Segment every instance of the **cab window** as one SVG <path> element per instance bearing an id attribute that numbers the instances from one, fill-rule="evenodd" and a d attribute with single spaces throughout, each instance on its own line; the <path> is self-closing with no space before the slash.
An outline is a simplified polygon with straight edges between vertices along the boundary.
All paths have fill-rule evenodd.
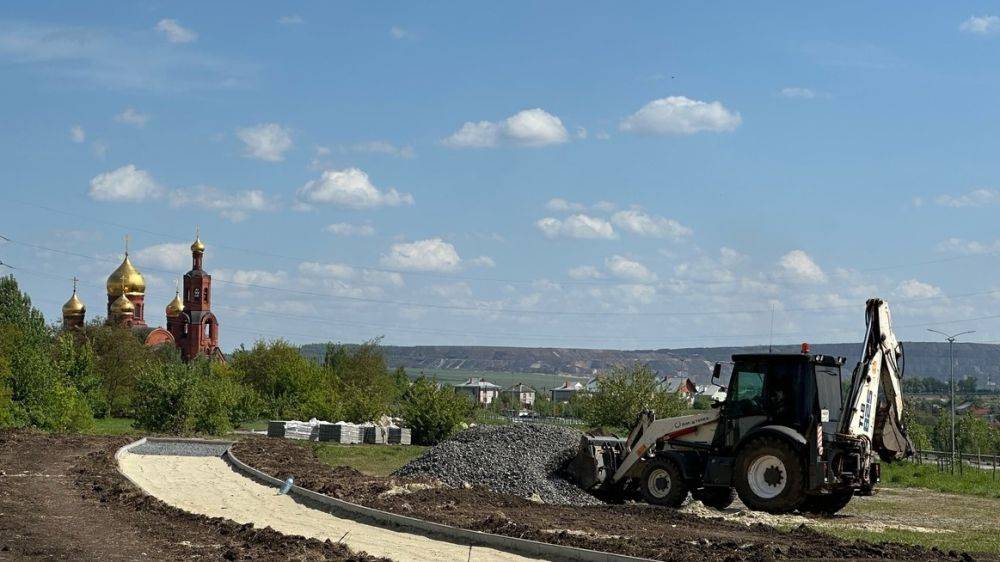
<path id="1" fill-rule="evenodd" d="M 738 416 L 757 415 L 764 413 L 764 389 L 765 373 L 749 369 L 739 369 L 735 376 L 736 383 L 735 388 L 730 395 L 731 398 L 727 400 L 727 405 L 731 410 L 732 415 Z"/>

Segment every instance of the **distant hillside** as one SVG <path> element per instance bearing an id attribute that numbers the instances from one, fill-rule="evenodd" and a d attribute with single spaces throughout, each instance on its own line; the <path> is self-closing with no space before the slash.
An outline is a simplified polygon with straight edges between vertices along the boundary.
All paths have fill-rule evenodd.
<path id="1" fill-rule="evenodd" d="M 698 382 L 706 382 L 716 361 L 728 360 L 732 354 L 767 351 L 766 346 L 695 348 L 646 350 L 616 350 L 471 346 L 415 346 L 411 347 L 385 346 L 385 350 L 390 367 L 403 366 L 411 370 L 508 372 L 587 376 L 617 364 L 641 361 L 660 373 L 686 372 Z M 977 377 L 982 385 L 990 374 L 994 382 L 1000 382 L 1000 345 L 986 344 L 958 343 L 955 347 L 957 379 L 970 374 Z M 935 342 L 904 342 L 906 357 L 906 375 L 948 379 L 948 344 Z M 847 367 L 852 368 L 859 358 L 860 343 L 813 344 L 813 353 L 847 357 Z M 322 360 L 325 344 L 303 345 L 303 354 L 318 360 Z M 798 345 L 774 346 L 774 352 L 798 352 Z"/>

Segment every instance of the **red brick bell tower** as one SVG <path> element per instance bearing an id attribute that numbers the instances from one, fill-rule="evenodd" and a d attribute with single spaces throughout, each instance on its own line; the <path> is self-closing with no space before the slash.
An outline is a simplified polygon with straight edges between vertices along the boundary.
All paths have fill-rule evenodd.
<path id="1" fill-rule="evenodd" d="M 203 259 L 205 246 L 197 234 L 196 241 L 191 245 L 192 259 L 192 269 L 183 276 L 183 309 L 178 318 L 179 324 L 175 338 L 180 348 L 183 359 L 187 361 L 199 355 L 205 355 L 213 357 L 220 355 L 218 349 L 218 322 L 211 310 L 212 289 L 211 284 L 211 276 L 203 268 Z"/>

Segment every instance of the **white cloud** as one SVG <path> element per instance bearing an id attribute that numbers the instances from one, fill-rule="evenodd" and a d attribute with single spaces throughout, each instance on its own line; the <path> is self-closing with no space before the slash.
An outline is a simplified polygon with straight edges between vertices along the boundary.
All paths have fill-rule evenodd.
<path id="1" fill-rule="evenodd" d="M 572 268 L 568 271 L 568 275 L 573 279 L 579 280 L 598 279 L 603 278 L 604 274 L 597 267 L 587 265 Z"/>
<path id="2" fill-rule="evenodd" d="M 640 236 L 654 238 L 668 238 L 676 240 L 692 235 L 692 230 L 673 219 L 657 216 L 651 216 L 638 209 L 618 211 L 612 215 L 611 219 L 614 224 L 623 230 Z"/>
<path id="3" fill-rule="evenodd" d="M 576 129 L 576 137 L 579 139 L 585 139 L 588 137 L 588 133 L 587 129 L 579 125 Z"/>
<path id="4" fill-rule="evenodd" d="M 381 263 L 386 266 L 402 269 L 426 271 L 455 271 L 461 266 L 461 259 L 453 245 L 438 238 L 434 238 L 407 243 L 396 243 L 391 246 L 388 254 L 382 256 Z"/>
<path id="5" fill-rule="evenodd" d="M 156 29 L 163 34 L 170 43 L 188 43 L 196 41 L 198 37 L 197 33 L 180 25 L 175 19 L 162 19 L 156 24 Z"/>
<path id="6" fill-rule="evenodd" d="M 150 118 L 149 115 L 142 113 L 131 107 L 130 106 L 114 117 L 114 121 L 121 123 L 130 125 L 141 128 L 148 122 Z"/>
<path id="7" fill-rule="evenodd" d="M 826 280 L 826 275 L 807 253 L 801 250 L 792 250 L 780 258 L 778 265 L 783 274 L 783 278 L 794 282 L 805 283 L 824 283 Z"/>
<path id="8" fill-rule="evenodd" d="M 410 31 L 398 26 L 392 26 L 389 31 L 390 35 L 394 38 L 398 40 L 413 38 L 414 36 Z"/>
<path id="9" fill-rule="evenodd" d="M 284 287 L 287 283 L 288 277 L 286 272 L 282 271 L 250 270 L 237 270 L 219 269 L 213 271 L 213 276 L 218 279 L 224 281 L 228 281 L 238 285 L 259 285 L 269 287 Z"/>
<path id="10" fill-rule="evenodd" d="M 416 153 L 413 147 L 409 145 L 397 146 L 387 141 L 379 140 L 374 140 L 341 147 L 342 152 L 350 152 L 376 154 L 383 154 L 405 159 L 411 159 L 416 157 Z"/>
<path id="11" fill-rule="evenodd" d="M 981 16 L 973 16 L 964 21 L 959 27 L 961 31 L 974 34 L 983 35 L 993 34 L 1000 31 L 1000 17 L 993 15 L 983 15 Z"/>
<path id="12" fill-rule="evenodd" d="M 566 212 L 581 211 L 586 207 L 583 204 L 572 202 L 562 198 L 553 198 L 546 203 L 545 208 L 548 210 L 556 212 Z"/>
<path id="13" fill-rule="evenodd" d="M 266 196 L 262 190 L 246 190 L 229 193 L 211 186 L 197 186 L 190 188 L 170 191 L 169 198 L 172 207 L 190 206 L 217 211 L 224 218 L 233 222 L 240 222 L 246 219 L 250 212 L 262 211 L 275 208 L 278 201 Z"/>
<path id="14" fill-rule="evenodd" d="M 483 121 L 475 122 L 467 122 L 457 131 L 442 141 L 444 145 L 456 148 L 473 148 L 494 147 L 504 145 L 536 147 L 565 143 L 570 139 L 561 119 L 539 108 L 521 111 L 500 122 Z"/>
<path id="15" fill-rule="evenodd" d="M 618 299 L 628 303 L 648 304 L 653 302 L 656 292 L 656 288 L 650 285 L 638 284 L 624 284 L 617 285 L 611 289 L 612 294 Z"/>
<path id="16" fill-rule="evenodd" d="M 562 220 L 552 217 L 543 218 L 536 222 L 536 226 L 549 238 L 564 237 L 586 239 L 616 239 L 617 235 L 609 222 L 603 219 L 582 214 L 574 214 Z"/>
<path id="17" fill-rule="evenodd" d="M 593 209 L 609 213 L 614 211 L 618 207 L 612 202 L 603 200 L 598 202 L 593 205 Z"/>
<path id="18" fill-rule="evenodd" d="M 900 296 L 904 298 L 913 299 L 929 298 L 939 296 L 941 292 L 940 288 L 927 283 L 921 282 L 915 279 L 910 279 L 902 282 L 898 285 L 895 292 Z"/>
<path id="19" fill-rule="evenodd" d="M 245 156 L 261 160 L 273 162 L 282 161 L 285 153 L 292 147 L 293 143 L 291 135 L 291 130 L 276 123 L 268 123 L 237 129 L 237 137 L 245 144 Z"/>
<path id="20" fill-rule="evenodd" d="M 71 140 L 75 143 L 81 143 L 85 142 L 86 138 L 86 134 L 83 128 L 79 125 L 74 125 L 70 130 L 70 136 Z"/>
<path id="21" fill-rule="evenodd" d="M 801 87 L 785 87 L 779 92 L 783 97 L 790 98 L 812 99 L 816 97 L 816 93 L 812 89 Z"/>
<path id="22" fill-rule="evenodd" d="M 676 134 L 692 134 L 704 131 L 725 132 L 735 130 L 742 122 L 740 114 L 729 110 L 719 102 L 706 102 L 695 100 L 682 96 L 671 96 L 652 101 L 620 123 L 620 130 L 638 133 L 667 135 Z"/>
<path id="23" fill-rule="evenodd" d="M 488 256 L 482 255 L 470 260 L 470 264 L 477 267 L 490 268 L 494 268 L 496 264 L 492 258 Z"/>
<path id="24" fill-rule="evenodd" d="M 137 202 L 161 196 L 164 190 L 156 183 L 148 172 L 138 169 L 132 163 L 111 171 L 100 174 L 91 180 L 88 195 L 93 199 L 99 201 L 114 201 Z"/>
<path id="25" fill-rule="evenodd" d="M 981 207 L 1000 203 L 1000 191 L 994 189 L 982 188 L 973 190 L 967 193 L 955 196 L 944 194 L 935 198 L 935 203 L 941 206 L 957 208 L 964 207 Z"/>
<path id="26" fill-rule="evenodd" d="M 191 261 L 190 245 L 182 243 L 164 243 L 144 248 L 135 253 L 133 257 L 139 267 L 146 265 L 156 268 L 174 271 L 183 271 L 189 268 Z"/>
<path id="27" fill-rule="evenodd" d="M 650 271 L 646 266 L 639 262 L 620 255 L 615 255 L 605 260 L 605 266 L 611 275 L 620 279 L 642 283 L 650 283 L 657 280 L 656 274 Z"/>
<path id="28" fill-rule="evenodd" d="M 343 281 L 352 281 L 383 286 L 391 286 L 400 287 L 404 285 L 403 276 L 396 272 L 390 272 L 367 269 L 359 269 L 345 264 L 333 263 L 303 262 L 299 267 L 300 272 L 312 276 L 336 279 Z"/>
<path id="29" fill-rule="evenodd" d="M 387 206 L 414 205 L 414 198 L 409 193 L 401 193 L 393 188 L 383 191 L 374 186 L 365 172 L 357 168 L 348 168 L 341 170 L 325 170 L 319 179 L 310 181 L 298 190 L 299 197 L 307 203 L 327 203 L 339 206 L 360 209 Z"/>
<path id="30" fill-rule="evenodd" d="M 277 23 L 284 25 L 296 25 L 304 23 L 304 19 L 299 15 L 286 15 L 278 18 Z"/>
<path id="31" fill-rule="evenodd" d="M 371 225 L 365 224 L 335 223 L 324 227 L 324 231 L 340 236 L 369 236 L 374 235 L 375 230 Z"/>
<path id="32" fill-rule="evenodd" d="M 991 243 L 987 243 L 959 238 L 950 238 L 937 244 L 936 251 L 966 255 L 979 255 L 1000 252 L 1000 239 Z"/>

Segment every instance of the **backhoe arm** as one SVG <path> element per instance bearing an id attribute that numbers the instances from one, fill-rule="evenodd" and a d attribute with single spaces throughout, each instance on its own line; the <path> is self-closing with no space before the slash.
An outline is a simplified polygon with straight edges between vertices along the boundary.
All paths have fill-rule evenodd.
<path id="1" fill-rule="evenodd" d="M 915 451 L 902 422 L 903 403 L 902 399 L 900 362 L 903 358 L 903 348 L 892 330 L 890 313 L 887 302 L 873 297 L 866 302 L 866 332 L 861 360 L 854 371 L 841 422 L 840 433 L 853 437 L 865 438 L 885 461 L 910 457 Z M 883 392 L 883 399 L 879 400 L 879 390 Z"/>

